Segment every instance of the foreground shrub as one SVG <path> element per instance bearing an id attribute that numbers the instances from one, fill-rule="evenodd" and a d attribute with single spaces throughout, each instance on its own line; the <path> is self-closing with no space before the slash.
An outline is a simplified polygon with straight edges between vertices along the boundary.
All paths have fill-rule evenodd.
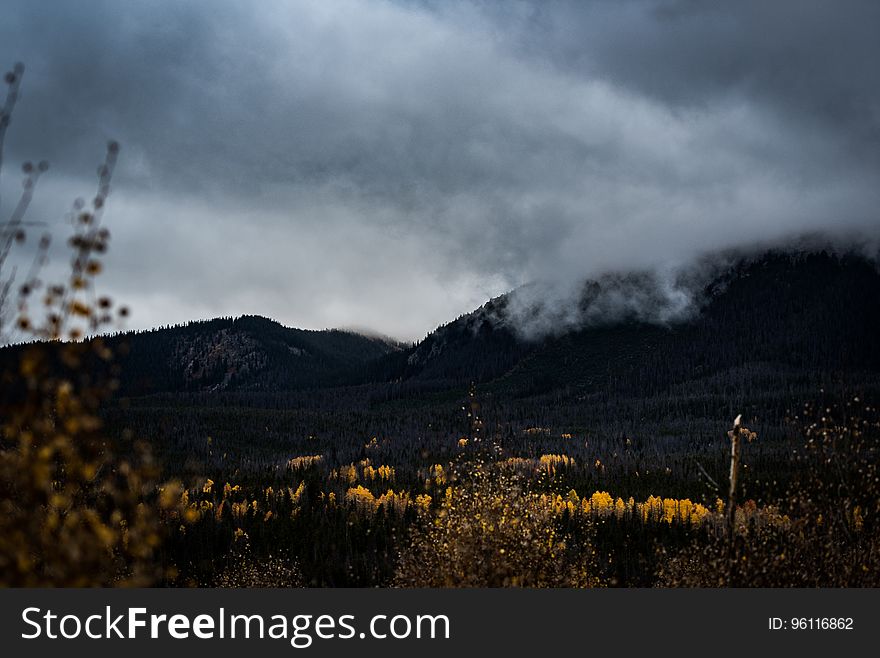
<path id="1" fill-rule="evenodd" d="M 419 525 L 411 534 L 410 542 L 401 554 L 394 582 L 398 587 L 590 587 L 599 584 L 595 574 L 593 549 L 587 540 L 576 542 L 571 535 L 560 533 L 552 510 L 541 496 L 523 489 L 523 481 L 496 466 L 479 462 L 460 467 L 457 486 L 448 488 L 435 514 L 424 514 Z M 590 534 L 585 526 L 583 536 Z"/>
<path id="2" fill-rule="evenodd" d="M 253 554 L 248 536 L 239 530 L 236 534 L 234 545 L 226 566 L 218 576 L 214 586 L 224 588 L 282 588 L 303 586 L 303 579 L 296 564 L 275 556 L 260 557 Z"/>
<path id="3" fill-rule="evenodd" d="M 0 338 L 37 341 L 25 347 L 5 351 L 0 367 L 0 586 L 53 586 L 149 585 L 163 574 L 156 560 L 161 528 L 156 507 L 174 502 L 174 495 L 158 500 L 155 482 L 157 471 L 144 445 L 113 445 L 104 433 L 99 409 L 115 388 L 114 352 L 96 335 L 128 311 L 115 311 L 111 299 L 97 296 L 94 282 L 102 268 L 100 256 L 106 252 L 110 233 L 100 225 L 119 145 L 111 143 L 98 174 L 98 190 L 90 203 L 77 199 L 69 215 L 75 230 L 69 242 L 72 263 L 65 282 L 49 286 L 38 277 L 48 257 L 49 235 L 39 241 L 32 268 L 25 279 L 16 281 L 16 268 L 9 265 L 13 247 L 27 243 L 25 216 L 39 177 L 49 168 L 47 163 L 23 165 L 23 192 L 8 217 L 0 225 Z M 3 139 L 17 98 L 23 67 L 19 64 L 4 77 L 9 90 L 0 115 L 0 163 Z"/>

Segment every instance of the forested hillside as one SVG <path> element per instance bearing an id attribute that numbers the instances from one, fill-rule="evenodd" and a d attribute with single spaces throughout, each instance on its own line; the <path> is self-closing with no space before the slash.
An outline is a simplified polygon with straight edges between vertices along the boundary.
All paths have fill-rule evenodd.
<path id="1" fill-rule="evenodd" d="M 259 391 L 292 390 L 341 384 L 359 373 L 365 364 L 382 356 L 400 350 L 401 346 L 389 340 L 340 330 L 310 331 L 285 327 L 274 321 L 255 316 L 244 316 L 236 319 L 226 318 L 116 336 L 110 344 L 125 344 L 127 355 L 123 361 L 122 393 L 128 396 L 164 392 L 209 391 Z"/>

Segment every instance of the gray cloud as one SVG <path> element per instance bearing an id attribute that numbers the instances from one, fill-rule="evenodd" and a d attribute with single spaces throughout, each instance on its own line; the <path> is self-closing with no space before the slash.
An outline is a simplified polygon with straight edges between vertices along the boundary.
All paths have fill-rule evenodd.
<path id="1" fill-rule="evenodd" d="M 577 281 L 601 271 L 672 267 L 703 251 L 819 230 L 877 235 L 880 199 L 880 84 L 876 2 L 773 2 L 390 2 L 374 0 L 236 2 L 5 2 L 0 29 L 0 61 L 27 63 L 22 98 L 8 137 L 8 162 L 47 157 L 53 164 L 33 213 L 60 218 L 73 196 L 86 195 L 106 138 L 120 139 L 124 147 L 107 217 L 115 234 L 106 286 L 134 307 L 136 327 L 222 314 L 261 313 L 299 327 L 363 326 L 412 339 L 506 289 L 534 280 L 551 281 L 561 309 Z M 6 170 L 4 207 L 13 181 Z"/>

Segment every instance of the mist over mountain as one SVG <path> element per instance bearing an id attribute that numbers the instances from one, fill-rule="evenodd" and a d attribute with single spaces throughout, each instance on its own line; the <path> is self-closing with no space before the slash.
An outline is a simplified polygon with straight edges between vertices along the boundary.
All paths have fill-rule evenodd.
<path id="1" fill-rule="evenodd" d="M 539 340 L 546 336 L 558 336 L 583 329 L 625 322 L 637 322 L 667 326 L 693 319 L 710 300 L 711 294 L 718 294 L 729 278 L 734 277 L 748 265 L 772 255 L 788 254 L 793 258 L 813 253 L 829 253 L 841 258 L 849 256 L 861 257 L 876 264 L 880 255 L 880 242 L 862 237 L 822 234 L 810 234 L 775 244 L 758 244 L 700 254 L 682 261 L 665 263 L 652 268 L 631 270 L 621 269 L 607 271 L 585 281 L 564 274 L 553 278 L 546 278 L 520 287 L 503 296 L 503 302 L 486 306 L 479 312 L 497 323 L 508 325 L 523 340 Z"/>
<path id="2" fill-rule="evenodd" d="M 671 362 L 656 367 L 688 377 L 688 367 L 724 369 L 756 361 L 824 371 L 876 367 L 880 321 L 876 301 L 880 299 L 880 278 L 875 262 L 853 252 L 845 255 L 823 252 L 770 252 L 758 256 L 719 259 L 721 273 L 707 280 L 688 269 L 679 273 L 675 287 L 647 273 L 613 274 L 583 285 L 578 305 L 566 307 L 553 300 L 533 298 L 529 307 L 516 298 L 523 290 L 490 301 L 478 310 L 438 329 L 409 353 L 404 371 L 411 377 L 462 382 L 469 377 L 479 380 L 504 376 L 523 379 L 525 371 L 544 359 L 558 358 L 556 370 L 548 363 L 541 377 L 545 387 L 564 382 L 606 378 L 617 368 L 615 353 L 625 362 L 640 359 Z M 601 362 L 602 377 L 592 378 L 589 372 L 596 359 L 582 359 L 588 352 Z M 651 381 L 669 379 L 659 372 L 646 374 Z M 614 377 L 623 378 L 623 369 Z"/>

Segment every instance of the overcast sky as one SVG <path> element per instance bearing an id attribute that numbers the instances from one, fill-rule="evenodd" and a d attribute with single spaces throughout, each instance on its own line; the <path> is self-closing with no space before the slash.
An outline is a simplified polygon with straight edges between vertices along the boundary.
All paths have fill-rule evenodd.
<path id="1" fill-rule="evenodd" d="M 300 328 L 361 327 L 412 340 L 495 295 L 534 279 L 574 280 L 606 270 L 667 265 L 711 249 L 821 230 L 876 235 L 880 222 L 880 1 L 819 0 L 490 2 L 389 0 L 56 2 L 4 0 L 0 13 L 0 66 L 26 65 L 21 97 L 7 140 L 2 217 L 8 214 L 18 164 L 27 159 L 51 161 L 30 218 L 48 221 L 59 238 L 65 235 L 64 215 L 74 197 L 92 195 L 95 168 L 110 137 L 121 141 L 122 151 L 106 218 L 114 236 L 102 288 L 132 306 L 131 328 L 254 312 Z"/>

